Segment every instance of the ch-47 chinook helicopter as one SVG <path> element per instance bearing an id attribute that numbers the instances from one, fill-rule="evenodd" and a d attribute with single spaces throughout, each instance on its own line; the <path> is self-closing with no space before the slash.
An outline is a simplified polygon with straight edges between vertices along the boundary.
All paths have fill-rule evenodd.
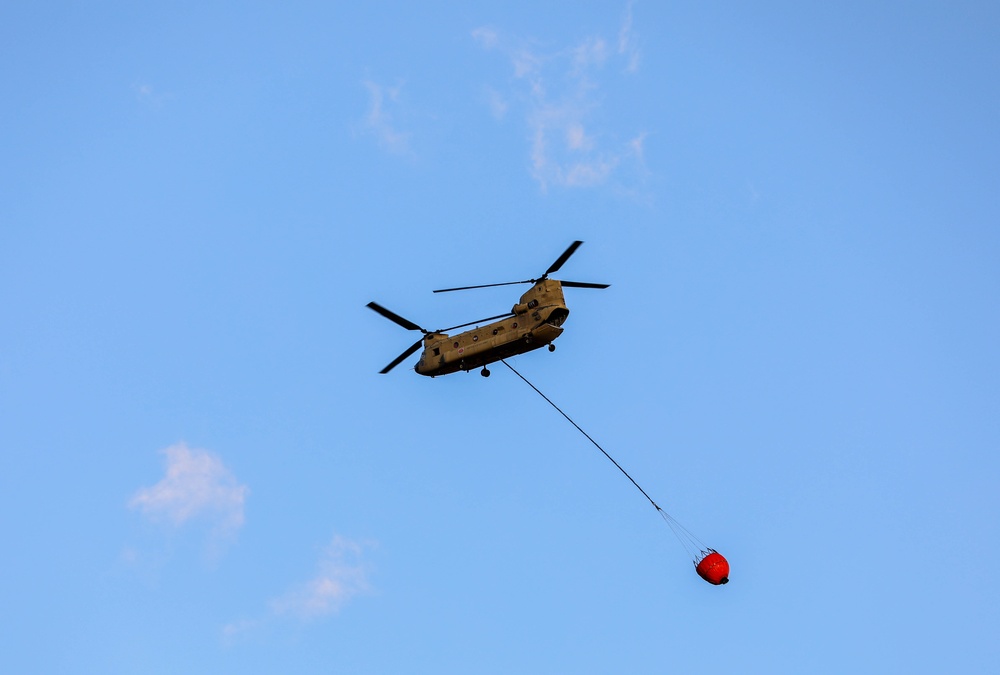
<path id="1" fill-rule="evenodd" d="M 379 372 L 386 374 L 422 346 L 422 354 L 414 369 L 419 374 L 432 377 L 483 367 L 481 373 L 485 378 L 491 374 L 486 365 L 503 359 L 547 346 L 551 352 L 556 348 L 552 342 L 563 333 L 562 325 L 569 314 L 562 291 L 563 287 L 603 289 L 610 285 L 549 279 L 549 275 L 558 271 L 583 242 L 575 240 L 538 279 L 442 289 L 432 291 L 436 293 L 519 284 L 532 284 L 532 288 L 525 292 L 508 313 L 433 331 L 425 329 L 374 302 L 368 303 L 368 307 L 404 328 L 422 332 L 424 336 Z M 449 335 L 448 331 L 473 325 L 477 327 L 454 335 Z"/>

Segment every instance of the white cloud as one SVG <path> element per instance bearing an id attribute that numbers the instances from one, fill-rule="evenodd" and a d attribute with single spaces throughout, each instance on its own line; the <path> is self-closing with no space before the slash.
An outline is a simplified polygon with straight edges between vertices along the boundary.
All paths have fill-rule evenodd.
<path id="1" fill-rule="evenodd" d="M 644 163 L 644 154 L 645 140 L 647 135 L 645 132 L 629 141 L 629 147 L 636 158 L 640 163 Z"/>
<path id="2" fill-rule="evenodd" d="M 618 163 L 618 158 L 598 158 L 589 162 L 574 164 L 566 168 L 561 180 L 565 185 L 573 187 L 587 187 L 599 185 L 605 182 Z"/>
<path id="3" fill-rule="evenodd" d="M 233 642 L 237 637 L 261 626 L 262 622 L 260 619 L 241 619 L 225 625 L 222 629 L 222 636 L 224 641 L 228 643 Z"/>
<path id="4" fill-rule="evenodd" d="M 129 506 L 139 510 L 152 520 L 159 521 L 166 520 L 177 527 L 195 518 L 204 518 L 210 521 L 219 534 L 233 533 L 244 524 L 244 504 L 249 491 L 247 486 L 239 484 L 234 475 L 224 465 L 219 457 L 205 450 L 189 448 L 183 441 L 161 451 L 166 457 L 166 475 L 155 485 L 141 489 L 130 499 Z"/>
<path id="5" fill-rule="evenodd" d="M 583 69 L 594 66 L 602 66 L 605 62 L 607 58 L 607 49 L 605 41 L 599 37 L 589 38 L 572 50 L 575 66 L 579 69 Z"/>
<path id="6" fill-rule="evenodd" d="M 535 76 L 540 71 L 543 64 L 541 57 L 525 49 L 521 49 L 511 55 L 511 60 L 514 67 L 514 73 L 516 78 L 524 78 L 530 76 Z M 534 93 L 543 93 L 533 88 L 539 86 L 537 79 L 532 78 L 532 84 Z"/>
<path id="7" fill-rule="evenodd" d="M 567 140 L 567 144 L 570 149 L 577 150 L 588 150 L 593 147 L 593 140 L 587 136 L 582 124 L 577 123 L 573 123 L 566 129 Z"/>
<path id="8" fill-rule="evenodd" d="M 150 83 L 141 83 L 139 84 L 134 84 L 132 88 L 137 100 L 142 104 L 151 108 L 157 109 L 162 107 L 166 102 L 172 98 L 171 94 L 159 92 Z"/>
<path id="9" fill-rule="evenodd" d="M 509 107 L 507 100 L 496 90 L 488 86 L 484 88 L 485 99 L 494 118 L 501 121 L 505 116 Z"/>
<path id="10" fill-rule="evenodd" d="M 275 621 L 285 618 L 293 618 L 303 621 L 313 621 L 337 612 L 352 598 L 371 591 L 368 568 L 362 559 L 364 550 L 373 544 L 353 541 L 338 535 L 323 550 L 314 576 L 309 580 L 293 588 L 268 602 L 268 613 L 254 618 L 243 618 L 222 626 L 222 637 L 224 641 L 232 641 L 243 634 L 262 628 Z"/>
<path id="11" fill-rule="evenodd" d="M 619 32 L 618 41 L 618 53 L 626 59 L 625 72 L 632 73 L 637 72 L 639 65 L 639 51 L 636 38 L 632 28 L 632 7 L 633 3 L 629 2 L 627 6 L 625 18 Z"/>
<path id="12" fill-rule="evenodd" d="M 497 32 L 491 28 L 485 27 L 480 27 L 472 31 L 472 37 L 486 49 L 492 49 L 497 47 L 499 41 Z"/>
<path id="13" fill-rule="evenodd" d="M 476 29 L 471 35 L 483 48 L 504 54 L 511 65 L 513 76 L 510 91 L 487 90 L 493 93 L 487 103 L 494 118 L 503 121 L 519 112 L 526 127 L 530 173 L 544 191 L 553 186 L 576 188 L 595 187 L 606 184 L 626 168 L 636 169 L 635 176 L 642 176 L 642 134 L 632 130 L 621 134 L 598 115 L 610 103 L 602 93 L 602 86 L 609 76 L 607 65 L 614 59 L 625 60 L 624 72 L 633 72 L 638 65 L 638 52 L 632 32 L 632 9 L 629 3 L 623 25 L 619 30 L 616 50 L 601 36 L 588 37 L 569 47 L 545 52 L 535 49 L 529 41 L 509 39 L 492 28 Z"/>
<path id="14" fill-rule="evenodd" d="M 316 577 L 271 601 L 271 609 L 275 614 L 296 616 L 303 619 L 313 619 L 336 612 L 350 599 L 369 590 L 366 567 L 361 562 L 364 545 L 336 535 L 333 540 L 325 549 L 319 563 Z"/>
<path id="15" fill-rule="evenodd" d="M 401 89 L 401 84 L 394 87 L 388 87 L 367 80 L 363 82 L 370 95 L 370 105 L 363 121 L 365 130 L 376 138 L 378 142 L 384 149 L 397 154 L 407 154 L 410 150 L 409 134 L 397 129 L 393 117 L 393 109 L 398 108 Z"/>

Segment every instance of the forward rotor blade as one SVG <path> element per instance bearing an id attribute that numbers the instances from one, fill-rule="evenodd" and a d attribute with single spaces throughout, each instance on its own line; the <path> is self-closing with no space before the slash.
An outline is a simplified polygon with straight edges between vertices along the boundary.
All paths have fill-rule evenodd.
<path id="1" fill-rule="evenodd" d="M 380 374 L 386 374 L 416 351 L 421 345 L 424 339 L 422 338 L 401 354 L 381 371 Z"/>
<path id="2" fill-rule="evenodd" d="M 535 280 L 526 280 L 520 281 L 498 283 L 451 288 L 434 290 L 433 293 L 439 293 L 464 290 L 501 286 L 531 283 L 535 283 Z"/>
<path id="3" fill-rule="evenodd" d="M 610 284 L 602 284 L 585 282 L 563 281 L 559 281 L 563 287 L 580 288 L 603 289 L 609 288 Z"/>
<path id="4" fill-rule="evenodd" d="M 563 253 L 546 271 L 541 278 L 545 278 L 549 275 L 559 270 L 568 259 L 568 258 L 574 254 L 577 249 L 584 242 L 577 240 L 572 243 Z"/>
<path id="5" fill-rule="evenodd" d="M 381 306 L 374 302 L 369 302 L 367 306 L 389 320 L 408 330 L 415 330 L 427 333 L 428 331 L 408 320 Z"/>
<path id="6" fill-rule="evenodd" d="M 506 317 L 515 316 L 513 313 L 509 312 L 503 314 L 487 318 L 450 327 L 442 329 L 439 332 L 445 333 L 451 330 L 468 326 L 480 324 L 497 319 Z"/>

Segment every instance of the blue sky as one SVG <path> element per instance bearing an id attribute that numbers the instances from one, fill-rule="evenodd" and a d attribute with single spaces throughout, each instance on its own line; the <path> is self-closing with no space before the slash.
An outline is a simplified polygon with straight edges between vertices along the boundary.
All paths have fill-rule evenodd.
<path id="1" fill-rule="evenodd" d="M 358 9 L 324 3 L 9 3 L 0 10 L 0 180 L 0 401 L 1 669 L 5 672 L 607 673 L 612 672 L 995 672 L 1000 611 L 990 564 L 998 555 L 1000 209 L 998 205 L 1000 11 L 994 3 L 635 3 L 383 3 Z M 520 292 L 514 287 L 432 296 L 432 288 L 536 277 L 576 238 L 587 242 L 559 273 L 568 279 L 612 283 L 607 291 L 567 290 L 571 314 L 556 351 L 525 354 L 512 363 L 599 441 L 663 508 L 732 562 L 731 584 L 706 585 L 653 508 L 598 451 L 506 369 L 426 379 L 402 366 L 385 377 L 377 372 L 415 338 L 364 307 L 372 299 L 424 326 L 447 326 L 507 311 Z"/>

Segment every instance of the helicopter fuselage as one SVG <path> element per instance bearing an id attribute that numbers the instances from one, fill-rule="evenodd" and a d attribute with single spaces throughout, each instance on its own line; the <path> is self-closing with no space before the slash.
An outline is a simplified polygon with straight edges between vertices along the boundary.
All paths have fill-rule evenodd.
<path id="1" fill-rule="evenodd" d="M 550 275 L 556 273 L 584 242 L 575 240 L 537 279 L 456 287 L 434 290 L 438 293 L 531 283 L 531 288 L 521 296 L 510 312 L 435 330 L 428 330 L 373 301 L 367 303 L 367 307 L 406 330 L 420 332 L 424 335 L 378 372 L 386 374 L 422 348 L 421 356 L 414 369 L 418 374 L 433 377 L 482 367 L 481 375 L 490 376 L 487 364 L 547 346 L 550 351 L 555 349 L 553 341 L 563 333 L 562 326 L 569 313 L 563 294 L 563 288 L 607 289 L 609 284 L 549 279 Z M 477 327 L 452 335 L 448 332 L 469 326 Z"/>
<path id="2" fill-rule="evenodd" d="M 561 335 L 563 331 L 562 325 L 569 314 L 559 280 L 543 279 L 534 284 L 511 310 L 512 316 L 453 335 L 442 333 L 425 334 L 421 356 L 414 369 L 419 374 L 432 377 L 479 368 L 502 359 L 544 347 Z"/>

